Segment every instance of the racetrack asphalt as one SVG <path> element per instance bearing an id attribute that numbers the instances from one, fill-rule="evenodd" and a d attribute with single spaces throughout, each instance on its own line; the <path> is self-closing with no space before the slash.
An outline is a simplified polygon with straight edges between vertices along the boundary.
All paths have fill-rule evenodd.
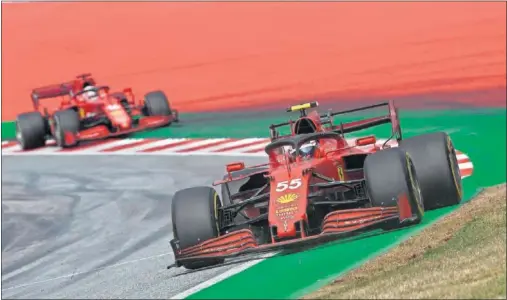
<path id="1" fill-rule="evenodd" d="M 2 157 L 2 298 L 156 298 L 169 298 L 238 265 L 234 264 L 196 272 L 189 272 L 183 268 L 166 269 L 167 265 L 173 262 L 173 255 L 168 242 L 172 237 L 172 227 L 170 218 L 172 194 L 179 189 L 196 185 L 207 185 L 224 174 L 225 164 L 232 159 L 225 157 L 128 157 L 121 156 L 93 157 Z M 245 163 L 259 164 L 263 158 L 248 158 Z"/>

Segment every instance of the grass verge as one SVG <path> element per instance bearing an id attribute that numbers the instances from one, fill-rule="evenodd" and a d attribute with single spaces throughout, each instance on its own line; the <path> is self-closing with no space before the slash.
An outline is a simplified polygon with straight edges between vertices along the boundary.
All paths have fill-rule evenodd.
<path id="1" fill-rule="evenodd" d="M 410 238 L 389 252 L 370 261 L 317 291 L 306 296 L 302 299 L 380 299 L 401 299 L 405 298 L 426 299 L 506 299 L 506 185 L 502 184 L 485 190 L 474 199 L 433 225 L 425 229 L 419 234 Z"/>

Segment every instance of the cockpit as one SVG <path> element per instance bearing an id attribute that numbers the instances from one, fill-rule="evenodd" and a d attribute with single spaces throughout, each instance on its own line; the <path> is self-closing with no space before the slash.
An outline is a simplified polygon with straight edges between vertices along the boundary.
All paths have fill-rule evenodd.
<path id="1" fill-rule="evenodd" d="M 305 161 L 311 159 L 325 157 L 325 152 L 335 149 L 339 146 L 339 142 L 341 138 L 339 134 L 331 132 L 317 132 L 319 133 L 302 134 L 294 136 L 282 138 L 274 141 L 266 146 L 266 152 L 270 158 L 270 162 L 277 164 L 283 164 L 287 162 L 291 163 L 299 161 Z"/>

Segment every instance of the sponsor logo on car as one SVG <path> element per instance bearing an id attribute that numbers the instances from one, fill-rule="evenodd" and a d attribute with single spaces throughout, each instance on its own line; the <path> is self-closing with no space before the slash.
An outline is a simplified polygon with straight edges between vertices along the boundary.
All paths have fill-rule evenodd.
<path id="1" fill-rule="evenodd" d="M 298 197 L 298 195 L 294 193 L 290 193 L 281 196 L 276 200 L 278 203 L 283 204 L 289 203 L 295 201 Z"/>

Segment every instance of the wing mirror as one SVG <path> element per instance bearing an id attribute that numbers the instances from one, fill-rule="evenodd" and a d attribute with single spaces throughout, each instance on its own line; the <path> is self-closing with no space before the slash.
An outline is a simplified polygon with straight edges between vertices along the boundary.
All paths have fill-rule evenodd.
<path id="1" fill-rule="evenodd" d="M 236 163 L 227 164 L 226 169 L 228 173 L 229 173 L 242 170 L 246 167 L 245 166 L 243 162 L 234 162 Z"/>

